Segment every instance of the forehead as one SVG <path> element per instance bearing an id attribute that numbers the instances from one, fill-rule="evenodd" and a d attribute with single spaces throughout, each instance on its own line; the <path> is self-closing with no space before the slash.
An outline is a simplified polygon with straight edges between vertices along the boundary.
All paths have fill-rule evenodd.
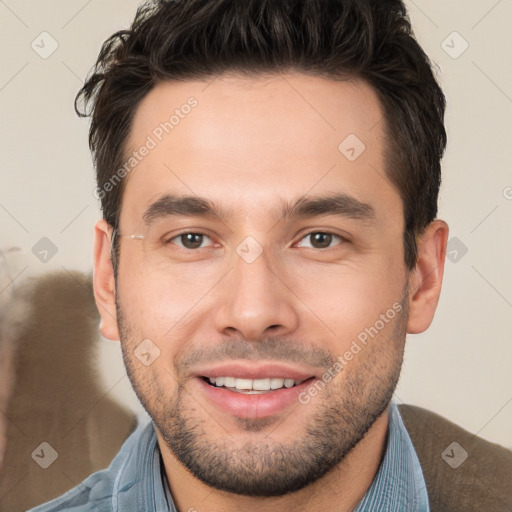
<path id="1" fill-rule="evenodd" d="M 165 138 L 164 143 L 170 148 L 185 142 L 194 145 L 194 149 L 209 149 L 215 151 L 228 146 L 231 154 L 237 145 L 242 150 L 254 149 L 261 150 L 260 142 L 283 142 L 281 152 L 291 150 L 305 152 L 308 148 L 315 149 L 319 144 L 330 148 L 350 130 L 371 145 L 380 135 L 380 129 L 373 130 L 383 117 L 376 92 L 364 80 L 348 79 L 336 81 L 295 73 L 297 74 L 265 75 L 253 78 L 234 74 L 228 74 L 202 81 L 168 81 L 157 84 L 141 102 L 136 111 L 128 144 L 135 148 L 150 133 L 156 139 Z M 306 147 L 299 146 L 306 135 L 309 143 Z M 169 120 L 171 127 L 164 125 Z"/>
<path id="2" fill-rule="evenodd" d="M 275 197 L 277 202 L 292 201 L 309 192 L 325 193 L 333 191 L 351 194 L 363 202 L 388 201 L 388 208 L 401 208 L 400 198 L 386 176 L 384 169 L 384 154 L 385 144 L 383 111 L 376 92 L 362 80 L 352 79 L 337 81 L 297 73 L 251 77 L 232 74 L 222 75 L 208 81 L 168 81 L 157 84 L 140 103 L 135 113 L 126 153 L 127 160 L 135 152 L 140 153 L 136 164 L 128 174 L 123 200 L 122 217 L 137 217 L 159 195 L 167 192 L 208 197 L 216 202 L 240 206 L 240 214 L 251 215 L 246 202 L 264 207 Z"/>

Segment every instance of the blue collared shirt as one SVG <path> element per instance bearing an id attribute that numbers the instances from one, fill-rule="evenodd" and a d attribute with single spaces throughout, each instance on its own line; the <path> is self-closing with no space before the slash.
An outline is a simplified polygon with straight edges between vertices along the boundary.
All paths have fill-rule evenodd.
<path id="1" fill-rule="evenodd" d="M 353 512 L 381 511 L 386 512 L 398 511 L 417 512 L 429 512 L 428 494 L 422 470 L 411 440 L 403 422 L 396 403 L 392 402 L 390 408 L 387 447 L 384 457 L 371 485 Z"/>
<path id="2" fill-rule="evenodd" d="M 34 508 L 30 512 L 177 512 L 167 483 L 153 424 L 150 422 L 139 425 L 126 441 L 108 468 L 93 474 L 76 487 L 52 501 Z M 390 408 L 386 452 L 372 483 L 354 512 L 429 512 L 428 495 L 420 464 L 396 404 L 392 401 Z"/>

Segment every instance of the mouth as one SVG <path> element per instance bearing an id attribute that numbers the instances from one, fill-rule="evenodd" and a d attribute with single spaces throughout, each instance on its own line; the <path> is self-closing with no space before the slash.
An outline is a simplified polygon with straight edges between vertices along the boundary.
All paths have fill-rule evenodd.
<path id="1" fill-rule="evenodd" d="M 192 387 L 207 404 L 225 415 L 241 418 L 263 418 L 288 412 L 298 405 L 302 407 L 296 411 L 304 410 L 299 396 L 319 377 L 313 372 L 319 372 L 318 368 L 297 365 L 293 366 L 273 361 L 226 361 L 202 367 L 197 367 L 190 381 Z"/>
<path id="2" fill-rule="evenodd" d="M 213 367 L 198 369 L 190 382 L 192 389 L 196 390 L 210 406 L 222 413 L 239 418 L 257 419 L 284 413 L 293 407 L 301 404 L 299 397 L 317 378 L 310 370 L 293 368 L 280 364 L 269 364 L 249 365 L 245 362 L 231 362 Z"/>

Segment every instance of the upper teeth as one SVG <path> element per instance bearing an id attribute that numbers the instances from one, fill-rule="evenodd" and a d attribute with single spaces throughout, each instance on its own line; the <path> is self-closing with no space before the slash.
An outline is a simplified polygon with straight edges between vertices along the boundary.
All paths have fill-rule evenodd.
<path id="1" fill-rule="evenodd" d="M 210 382 L 218 387 L 222 386 L 244 390 L 259 390 L 263 391 L 279 389 L 283 387 L 289 388 L 299 383 L 300 382 L 293 379 L 274 378 L 254 379 L 248 379 L 229 377 L 218 377 L 214 378 L 209 378 Z"/>

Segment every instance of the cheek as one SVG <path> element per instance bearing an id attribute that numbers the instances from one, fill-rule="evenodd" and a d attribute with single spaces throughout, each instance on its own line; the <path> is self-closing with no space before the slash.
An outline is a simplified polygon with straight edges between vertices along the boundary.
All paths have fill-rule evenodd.
<path id="1" fill-rule="evenodd" d="M 203 279 L 196 274 L 194 278 L 184 273 L 139 272 L 133 271 L 131 275 L 138 276 L 134 278 L 128 278 L 119 288 L 119 295 L 122 307 L 124 321 L 134 337 L 154 339 L 158 343 L 169 337 L 174 338 L 183 322 L 191 315 L 193 316 L 199 303 L 211 286 Z"/>
<path id="2" fill-rule="evenodd" d="M 302 279 L 302 285 L 298 294 L 312 314 L 311 318 L 329 330 L 332 337 L 339 342 L 343 343 L 349 341 L 363 330 L 372 325 L 379 319 L 381 315 L 401 301 L 404 281 L 398 265 L 395 269 L 388 265 L 385 271 L 384 266 L 372 265 L 359 265 L 350 267 L 334 268 L 329 271 L 319 272 L 315 275 L 308 274 L 307 280 Z"/>

